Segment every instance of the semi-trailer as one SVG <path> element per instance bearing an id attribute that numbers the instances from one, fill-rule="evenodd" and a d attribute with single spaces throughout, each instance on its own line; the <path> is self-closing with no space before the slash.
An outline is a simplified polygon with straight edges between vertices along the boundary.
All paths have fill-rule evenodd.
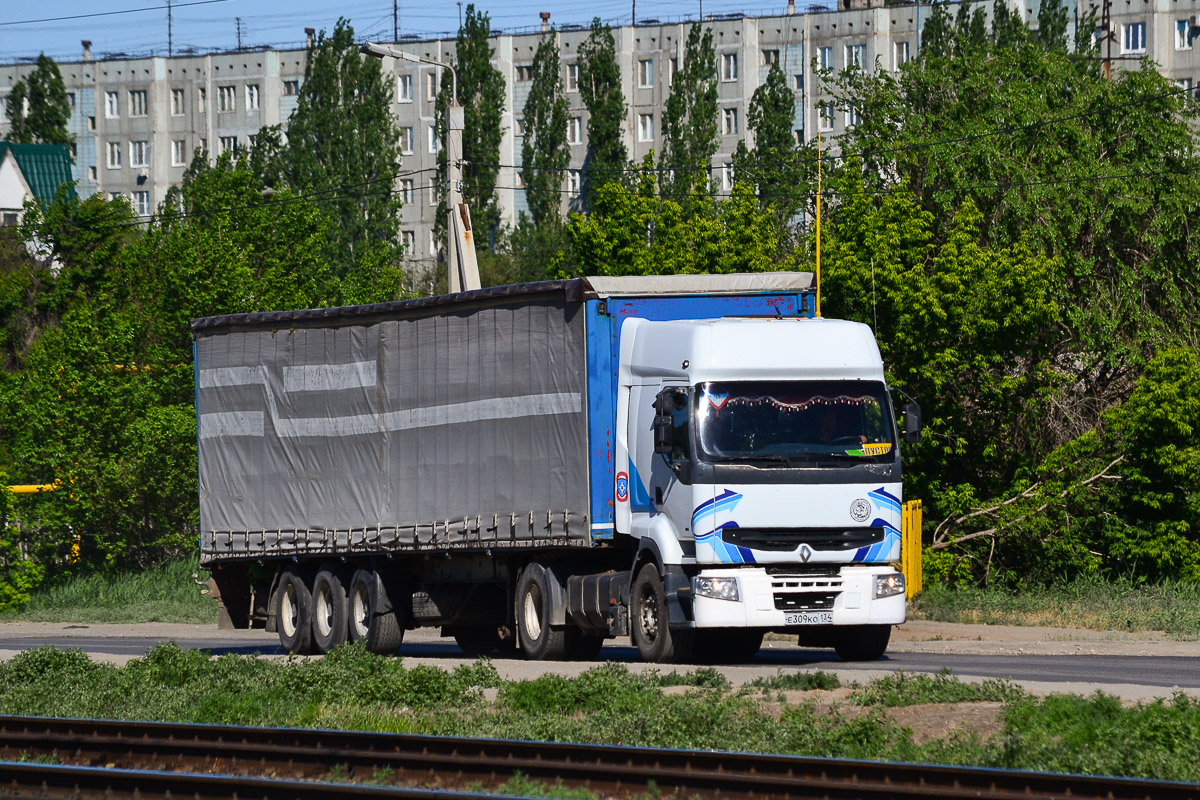
<path id="1" fill-rule="evenodd" d="M 747 657 L 759 648 L 765 631 L 783 631 L 852 659 L 875 659 L 885 651 L 892 626 L 905 620 L 904 578 L 900 572 L 901 483 L 900 442 L 917 436 L 920 410 L 910 402 L 897 414 L 874 337 L 865 324 L 816 317 L 811 273 L 574 278 L 372 305 L 210 317 L 193 322 L 199 452 L 200 562 L 209 572 L 222 626 L 267 628 L 292 653 L 324 652 L 349 639 L 379 653 L 396 652 L 407 629 L 436 625 L 471 656 L 516 649 L 530 659 L 593 659 L 606 638 L 628 635 L 648 662 Z"/>

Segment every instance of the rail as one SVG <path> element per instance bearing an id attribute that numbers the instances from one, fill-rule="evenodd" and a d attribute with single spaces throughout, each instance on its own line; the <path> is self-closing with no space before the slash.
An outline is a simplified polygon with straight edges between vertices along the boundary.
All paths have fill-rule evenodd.
<path id="1" fill-rule="evenodd" d="M 606 797 L 635 798 L 649 795 L 707 800 L 785 800 L 816 797 L 1073 798 L 1200 800 L 1200 785 L 1137 779 L 805 757 L 337 731 L 2 716 L 0 722 L 0 784 L 9 796 L 68 797 L 235 797 L 276 798 L 368 796 L 452 798 L 491 791 L 518 774 L 535 781 L 559 782 Z M 385 788 L 355 782 L 393 784 Z"/>

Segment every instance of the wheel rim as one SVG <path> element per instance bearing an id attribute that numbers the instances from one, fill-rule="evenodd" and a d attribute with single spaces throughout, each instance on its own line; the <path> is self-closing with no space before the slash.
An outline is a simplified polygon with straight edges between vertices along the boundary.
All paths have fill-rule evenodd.
<path id="1" fill-rule="evenodd" d="M 365 587 L 360 583 L 356 588 L 352 603 L 352 618 L 357 638 L 367 638 L 370 613 L 370 604 Z"/>
<path id="2" fill-rule="evenodd" d="M 281 621 L 283 629 L 285 635 L 290 638 L 295 635 L 297 628 L 298 604 L 294 585 L 289 582 L 285 588 L 284 593 L 281 611 Z"/>
<path id="3" fill-rule="evenodd" d="M 641 593 L 639 600 L 639 624 L 644 639 L 648 642 L 652 642 L 657 638 L 658 626 L 658 611 L 657 598 L 654 592 L 647 585 Z"/>
<path id="4" fill-rule="evenodd" d="M 542 630 L 542 599 L 540 591 L 537 586 L 530 586 L 525 596 L 523 607 L 523 624 L 527 636 L 530 641 L 536 641 L 541 638 Z"/>
<path id="5" fill-rule="evenodd" d="M 333 606 L 330 587 L 323 583 L 317 594 L 314 612 L 314 617 L 319 634 L 323 637 L 328 637 L 331 633 L 333 626 Z"/>

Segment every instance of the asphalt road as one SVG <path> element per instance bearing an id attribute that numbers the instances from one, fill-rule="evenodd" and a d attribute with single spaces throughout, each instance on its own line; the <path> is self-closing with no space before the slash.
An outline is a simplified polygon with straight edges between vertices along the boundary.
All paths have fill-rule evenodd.
<path id="1" fill-rule="evenodd" d="M 1084 647 L 1108 652 L 1013 652 L 1033 648 L 1035 643 L 1008 642 L 1008 646 L 992 646 L 977 640 L 950 642 L 939 636 L 932 642 L 895 642 L 885 657 L 875 662 L 849 663 L 840 661 L 830 650 L 800 648 L 789 642 L 770 639 L 753 659 L 717 667 L 736 684 L 783 670 L 824 670 L 839 673 L 843 678 L 865 680 L 896 671 L 935 673 L 945 669 L 965 679 L 1004 678 L 1041 691 L 1089 692 L 1098 688 L 1127 697 L 1169 696 L 1174 689 L 1200 690 L 1200 660 L 1195 643 L 1084 641 Z M 183 626 L 177 631 L 158 629 L 142 631 L 143 626 L 60 626 L 35 631 L 0 626 L 0 656 L 37 646 L 80 648 L 98 658 L 120 661 L 139 656 L 161 641 L 173 640 L 186 649 L 204 649 L 216 655 L 228 653 L 274 657 L 284 656 L 275 635 L 259 631 L 220 631 L 200 626 Z M 439 638 L 433 630 L 411 632 L 399 652 L 408 662 L 452 667 L 467 662 L 452 640 Z M 591 665 L 575 662 L 528 662 L 519 659 L 495 658 L 494 663 L 503 677 L 530 678 L 551 671 L 572 675 Z M 633 671 L 663 666 L 642 664 L 627 639 L 610 642 L 601 651 L 601 660 L 627 663 Z M 1057 650 L 1080 649 L 1081 645 L 1058 642 Z M 993 651 L 989 652 L 949 652 L 956 649 Z"/>

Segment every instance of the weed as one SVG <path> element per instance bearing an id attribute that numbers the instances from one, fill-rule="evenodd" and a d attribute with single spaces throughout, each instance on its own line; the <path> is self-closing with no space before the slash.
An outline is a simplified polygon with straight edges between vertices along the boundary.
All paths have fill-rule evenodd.
<path id="1" fill-rule="evenodd" d="M 494 794 L 511 796 L 545 798 L 563 798 L 567 800 L 597 800 L 598 796 L 585 788 L 579 787 L 574 788 L 565 786 L 560 779 L 551 784 L 530 779 L 518 771 L 514 776 L 503 783 L 494 790 Z"/>
<path id="2" fill-rule="evenodd" d="M 44 753 L 32 755 L 27 752 L 22 752 L 16 760 L 21 763 L 27 763 L 47 765 L 58 765 L 62 763 L 56 753 Z"/>
<path id="3" fill-rule="evenodd" d="M 744 686 L 750 689 L 759 689 L 763 691 L 780 690 L 798 690 L 805 691 L 817 689 L 836 689 L 842 685 L 837 675 L 819 670 L 813 671 L 804 671 L 784 672 L 781 668 L 775 676 L 760 677 L 748 682 Z"/>
<path id="4" fill-rule="evenodd" d="M 947 668 L 936 674 L 908 673 L 901 671 L 881 678 L 855 691 L 850 698 L 851 702 L 865 706 L 897 707 L 930 703 L 971 702 L 989 701 L 1010 702 L 1025 695 L 1020 687 L 1006 680 L 989 679 L 977 684 L 963 682 L 951 674 Z"/>
<path id="5" fill-rule="evenodd" d="M 364 782 L 369 785 L 390 786 L 395 782 L 395 772 L 393 768 L 389 766 L 373 770 L 370 776 L 366 778 Z"/>

